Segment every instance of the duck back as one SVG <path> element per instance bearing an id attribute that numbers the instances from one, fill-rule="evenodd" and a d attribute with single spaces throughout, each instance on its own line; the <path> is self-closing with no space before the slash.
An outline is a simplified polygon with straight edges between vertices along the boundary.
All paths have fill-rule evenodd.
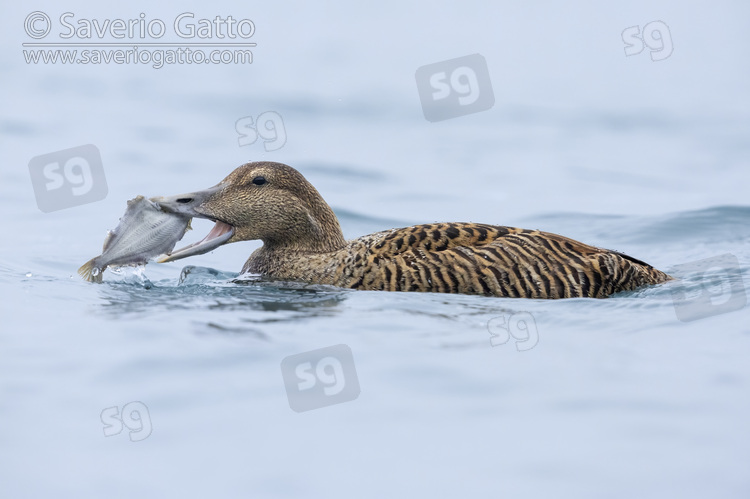
<path id="1" fill-rule="evenodd" d="M 671 279 L 668 275 L 643 262 L 618 252 L 590 246 L 562 236 L 541 231 L 472 223 L 440 223 L 420 225 L 380 232 L 349 241 L 341 250 L 324 254 L 275 255 L 264 262 L 263 255 L 253 255 L 243 270 L 263 273 L 282 279 L 302 280 L 361 290 L 411 291 L 474 294 L 493 296 L 549 299 L 579 297 L 603 298 L 617 292 L 634 289 L 643 285 L 660 283 Z"/>

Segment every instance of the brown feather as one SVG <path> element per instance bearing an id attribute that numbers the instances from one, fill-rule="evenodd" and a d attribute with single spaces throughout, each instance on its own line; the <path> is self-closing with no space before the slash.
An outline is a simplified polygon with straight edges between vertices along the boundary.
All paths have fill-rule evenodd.
<path id="1" fill-rule="evenodd" d="M 200 199 L 200 204 L 194 207 L 183 204 L 182 209 L 191 210 L 191 214 L 221 221 L 235 227 L 235 235 L 229 242 L 259 239 L 265 244 L 251 255 L 242 270 L 284 280 L 303 281 L 363 290 L 410 291 L 475 294 L 493 296 L 535 298 L 605 297 L 618 292 L 667 281 L 671 277 L 643 262 L 620 253 L 595 247 L 552 233 L 476 223 L 435 223 L 389 230 L 345 241 L 335 215 L 314 187 L 297 170 L 279 163 L 258 162 L 245 164 L 232 172 L 205 200 L 200 194 L 180 201 L 184 203 Z M 259 177 L 264 178 L 261 186 L 252 182 Z"/>

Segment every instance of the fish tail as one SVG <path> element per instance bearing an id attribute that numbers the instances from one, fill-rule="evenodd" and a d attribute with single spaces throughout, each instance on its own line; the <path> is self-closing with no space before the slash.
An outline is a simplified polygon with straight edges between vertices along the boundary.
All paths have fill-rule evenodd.
<path id="1" fill-rule="evenodd" d="M 86 281 L 100 283 L 102 282 L 102 274 L 104 269 L 98 268 L 97 263 L 97 256 L 87 262 L 78 269 L 78 274 L 82 276 Z M 98 269 L 98 273 L 94 274 L 94 269 Z"/>

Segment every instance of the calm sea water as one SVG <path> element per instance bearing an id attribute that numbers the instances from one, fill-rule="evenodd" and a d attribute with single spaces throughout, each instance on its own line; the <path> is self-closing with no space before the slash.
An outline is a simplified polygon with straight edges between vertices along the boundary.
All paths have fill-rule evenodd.
<path id="1" fill-rule="evenodd" d="M 746 202 L 750 167 L 750 74 L 746 64 L 750 39 L 743 24 L 749 7 L 736 1 L 704 6 L 639 1 L 617 8 L 582 2 L 578 8 L 422 4 L 408 12 L 394 3 L 371 10 L 342 4 L 329 9 L 219 3 L 210 7 L 179 3 L 108 8 L 77 2 L 61 7 L 43 2 L 37 8 L 54 20 L 69 10 L 78 19 L 174 18 L 181 13 L 253 19 L 257 27 L 253 65 L 25 65 L 21 43 L 32 41 L 22 29 L 30 11 L 15 5 L 2 18 L 2 131 L 0 285 L 0 496 L 5 497 L 459 497 L 749 497 L 750 493 L 750 325 L 746 299 L 750 264 L 750 205 Z M 134 195 L 170 195 L 213 186 L 242 162 L 263 159 L 286 162 L 304 173 L 336 211 L 347 237 L 428 221 L 472 221 L 542 229 L 631 254 L 681 279 L 602 300 L 581 299 L 545 301 L 412 293 L 362 292 L 236 277 L 257 242 L 237 243 L 188 260 L 107 274 L 101 286 L 81 281 L 75 270 L 100 251 L 102 241 Z M 486 59 L 496 104 L 486 111 L 432 123 L 424 119 L 414 74 L 418 67 L 478 52 Z M 103 200 L 44 214 L 37 205 L 28 166 L 33 157 L 91 143 L 100 151 L 108 190 Z M 651 49 L 626 57 L 622 30 L 654 21 L 666 23 L 674 53 L 652 62 Z M 322 349 L 328 356 L 311 357 L 307 374 L 334 394 L 317 394 L 325 407 L 294 411 L 309 401 L 285 381 L 284 359 Z M 277 137 L 240 146 L 237 121 L 278 115 Z M 212 224 L 197 219 L 187 241 L 199 240 Z"/>

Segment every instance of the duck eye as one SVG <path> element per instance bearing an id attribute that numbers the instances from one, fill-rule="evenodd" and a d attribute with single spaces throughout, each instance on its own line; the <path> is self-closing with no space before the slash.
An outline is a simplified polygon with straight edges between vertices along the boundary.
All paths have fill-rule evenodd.
<path id="1" fill-rule="evenodd" d="M 256 176 L 252 181 L 253 184 L 258 185 L 262 185 L 266 183 L 266 179 L 262 176 Z"/>

